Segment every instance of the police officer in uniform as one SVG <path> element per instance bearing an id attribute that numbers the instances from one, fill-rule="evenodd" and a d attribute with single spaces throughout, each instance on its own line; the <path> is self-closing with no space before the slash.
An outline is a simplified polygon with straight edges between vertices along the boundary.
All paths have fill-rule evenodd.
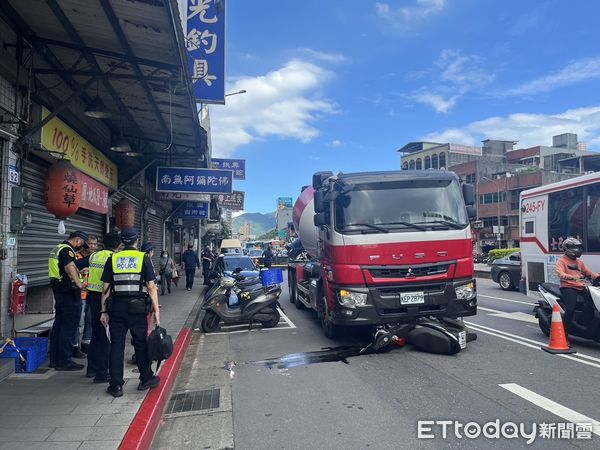
<path id="1" fill-rule="evenodd" d="M 144 390 L 158 386 L 161 379 L 153 373 L 147 352 L 147 326 L 146 315 L 150 306 L 143 289 L 145 287 L 154 310 L 156 326 L 160 324 L 157 286 L 155 282 L 155 274 L 150 258 L 141 251 L 136 250 L 139 238 L 138 232 L 134 227 L 122 231 L 121 238 L 125 247 L 122 251 L 115 253 L 107 259 L 102 276 L 103 283 L 101 321 L 104 326 L 109 326 L 111 342 L 110 357 L 110 382 L 107 392 L 116 397 L 122 396 L 125 342 L 128 329 L 133 339 L 140 381 L 137 390 Z M 111 296 L 110 306 L 108 300 Z"/>
<path id="2" fill-rule="evenodd" d="M 87 359 L 88 363 L 86 376 L 90 378 L 94 377 L 94 383 L 109 382 L 109 371 L 110 343 L 105 328 L 100 320 L 101 312 L 101 300 L 103 283 L 101 279 L 106 262 L 113 253 L 118 250 L 121 244 L 121 239 L 118 232 L 113 232 L 105 235 L 103 240 L 105 249 L 93 253 L 89 258 L 88 292 L 87 303 L 90 308 L 92 333 L 87 355 Z"/>
<path id="3" fill-rule="evenodd" d="M 76 363 L 72 360 L 73 350 L 71 339 L 75 334 L 79 323 L 82 311 L 81 291 L 83 284 L 80 279 L 80 275 L 76 265 L 76 252 L 87 246 L 87 233 L 80 231 L 76 231 L 70 234 L 69 238 L 54 248 L 50 254 L 48 264 L 48 272 L 55 301 L 55 317 L 51 333 L 50 344 L 50 365 L 57 370 L 80 370 L 85 367 L 81 364 Z"/>

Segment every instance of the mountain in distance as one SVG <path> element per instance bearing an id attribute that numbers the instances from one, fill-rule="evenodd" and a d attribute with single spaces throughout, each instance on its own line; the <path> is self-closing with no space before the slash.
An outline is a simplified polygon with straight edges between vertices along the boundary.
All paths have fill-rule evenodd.
<path id="1" fill-rule="evenodd" d="M 248 223 L 250 226 L 250 234 L 257 237 L 266 233 L 276 227 L 276 212 L 270 213 L 245 213 L 237 217 L 233 218 L 233 233 L 238 233 L 241 227 Z"/>

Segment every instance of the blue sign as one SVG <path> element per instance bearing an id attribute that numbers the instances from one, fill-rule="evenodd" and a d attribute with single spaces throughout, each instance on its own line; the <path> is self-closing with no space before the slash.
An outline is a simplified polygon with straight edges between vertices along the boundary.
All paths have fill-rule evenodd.
<path id="1" fill-rule="evenodd" d="M 202 168 L 178 167 L 157 167 L 156 182 L 156 192 L 198 193 L 225 194 L 231 194 L 233 191 L 233 172 L 230 170 L 206 169 Z"/>
<path id="2" fill-rule="evenodd" d="M 241 159 L 224 159 L 212 158 L 211 163 L 212 167 L 216 169 L 221 169 L 232 170 L 234 174 L 234 179 L 239 180 L 246 180 L 245 173 L 245 160 Z"/>
<path id="3" fill-rule="evenodd" d="M 207 219 L 209 215 L 209 203 L 199 202 L 187 202 L 183 207 L 176 212 L 174 216 L 175 218 L 192 219 Z"/>
<path id="4" fill-rule="evenodd" d="M 195 98 L 198 102 L 224 104 L 225 100 L 225 8 L 226 0 L 186 0 L 187 5 L 186 14 L 187 31 L 186 42 L 186 47 L 188 54 L 188 66 L 193 82 Z"/>

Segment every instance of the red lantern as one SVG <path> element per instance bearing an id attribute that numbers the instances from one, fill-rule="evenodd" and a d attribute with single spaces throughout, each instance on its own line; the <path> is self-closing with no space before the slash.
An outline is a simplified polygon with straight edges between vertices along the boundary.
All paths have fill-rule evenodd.
<path id="1" fill-rule="evenodd" d="M 115 209 L 115 223 L 118 228 L 122 230 L 136 226 L 135 225 L 135 215 L 136 211 L 135 206 L 129 199 L 123 198 L 116 204 Z"/>
<path id="2" fill-rule="evenodd" d="M 49 168 L 46 180 L 45 197 L 45 201 L 47 210 L 61 220 L 65 219 L 75 214 L 79 207 L 81 198 L 81 176 L 80 171 L 73 166 L 68 160 L 60 160 Z"/>

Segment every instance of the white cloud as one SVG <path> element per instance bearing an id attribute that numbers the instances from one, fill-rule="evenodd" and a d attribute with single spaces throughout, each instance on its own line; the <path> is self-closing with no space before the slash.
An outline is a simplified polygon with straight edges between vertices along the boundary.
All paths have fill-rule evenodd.
<path id="1" fill-rule="evenodd" d="M 492 117 L 482 120 L 473 122 L 463 127 L 447 129 L 424 136 L 423 140 L 438 142 L 450 142 L 469 145 L 477 145 L 482 139 L 498 139 L 519 141 L 519 147 L 524 148 L 540 145 L 551 145 L 552 136 L 568 132 L 578 133 L 579 140 L 587 142 L 592 145 L 600 145 L 600 106 L 595 106 L 572 109 L 556 114 L 515 113 L 504 117 Z"/>
<path id="2" fill-rule="evenodd" d="M 486 86 L 494 80 L 495 75 L 484 70 L 482 59 L 476 55 L 466 55 L 457 50 L 447 49 L 441 51 L 440 55 L 436 61 L 434 69 L 419 72 L 418 78 L 421 78 L 427 74 L 433 75 L 431 83 L 420 88 L 409 97 L 418 102 L 431 106 L 439 113 L 446 113 L 455 106 L 461 96 Z"/>
<path id="3" fill-rule="evenodd" d="M 348 58 L 342 54 L 338 53 L 331 53 L 323 52 L 308 48 L 299 49 L 300 53 L 317 60 L 322 61 L 329 63 L 342 63 L 348 61 Z"/>
<path id="4" fill-rule="evenodd" d="M 331 147 L 339 147 L 343 145 L 341 141 L 337 139 L 334 139 L 330 144 Z"/>
<path id="5" fill-rule="evenodd" d="M 390 23 L 395 29 L 404 30 L 410 28 L 414 21 L 424 19 L 428 17 L 439 13 L 443 11 L 446 5 L 446 0 L 416 0 L 409 6 L 404 6 L 396 8 L 391 7 L 388 3 L 377 2 L 375 5 L 377 15 Z"/>
<path id="6" fill-rule="evenodd" d="M 289 62 L 279 69 L 261 76 L 236 78 L 228 87 L 229 91 L 247 90 L 245 94 L 228 97 L 226 107 L 211 107 L 211 130 L 214 156 L 229 156 L 238 147 L 258 139 L 266 139 L 274 137 L 294 139 L 307 143 L 321 134 L 314 124 L 317 120 L 325 115 L 338 113 L 334 102 L 317 95 L 318 90 L 332 77 L 332 73 L 314 64 L 296 59 Z"/>
<path id="7" fill-rule="evenodd" d="M 503 93 L 504 95 L 515 96 L 524 96 L 537 94 L 551 91 L 560 88 L 572 85 L 584 81 L 600 78 L 600 57 L 588 57 L 569 62 L 565 67 L 554 73 L 532 80 Z"/>

